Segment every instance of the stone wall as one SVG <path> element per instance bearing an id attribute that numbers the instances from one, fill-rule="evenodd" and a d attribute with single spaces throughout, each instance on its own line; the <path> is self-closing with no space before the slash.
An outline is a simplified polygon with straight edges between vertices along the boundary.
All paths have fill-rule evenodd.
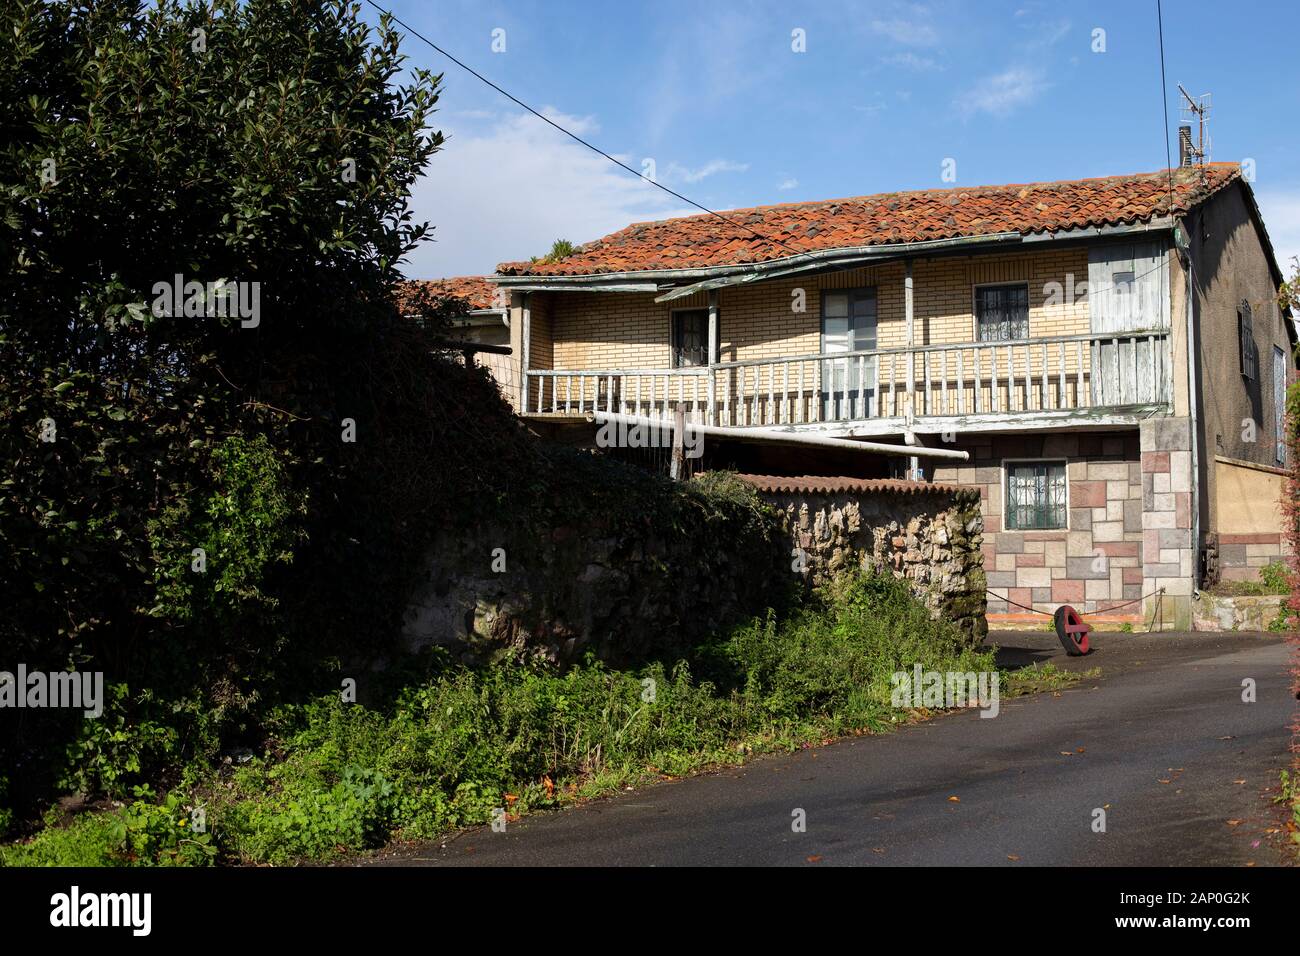
<path id="1" fill-rule="evenodd" d="M 1248 596 L 1221 596 L 1202 591 L 1193 602 L 1194 629 L 1200 631 L 1269 631 L 1283 611 L 1288 598 L 1280 595 Z"/>
<path id="2" fill-rule="evenodd" d="M 589 653 L 616 663 L 678 654 L 739 619 L 759 614 L 848 567 L 884 569 L 913 583 L 913 592 L 939 617 L 950 619 L 974 642 L 987 633 L 977 491 L 893 480 L 813 479 L 720 478 L 716 472 L 689 482 L 718 483 L 711 493 L 689 487 L 671 512 L 631 501 L 621 516 L 573 505 L 564 524 L 542 530 L 503 526 L 476 528 L 473 534 L 447 533 L 427 550 L 420 581 L 406 609 L 402 638 L 408 651 L 438 644 L 469 660 L 513 649 L 565 663 Z M 788 491 L 780 482 L 819 482 Z"/>
<path id="3" fill-rule="evenodd" d="M 981 550 L 983 529 L 979 507 L 979 492 L 974 489 L 892 480 L 759 476 L 741 476 L 758 489 L 763 498 L 779 510 L 791 544 L 791 566 L 809 586 L 819 584 L 835 573 L 851 568 L 887 571 L 910 582 L 913 593 L 931 609 L 934 616 L 951 620 L 974 642 L 987 634 L 985 584 Z"/>
<path id="4" fill-rule="evenodd" d="M 761 613 L 793 591 L 779 518 L 747 488 L 730 478 L 730 487 L 700 479 L 677 486 L 628 468 L 624 478 L 599 491 L 576 486 L 533 524 L 504 523 L 445 533 L 427 549 L 418 583 L 405 611 L 402 639 L 408 652 L 438 644 L 471 661 L 509 650 L 560 662 L 573 662 L 589 652 L 609 662 L 622 663 L 678 654 L 737 619 Z"/>

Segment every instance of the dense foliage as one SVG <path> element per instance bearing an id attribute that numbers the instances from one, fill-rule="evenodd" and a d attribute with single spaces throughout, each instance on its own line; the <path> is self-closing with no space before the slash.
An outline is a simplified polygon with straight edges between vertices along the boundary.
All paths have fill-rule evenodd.
<path id="1" fill-rule="evenodd" d="M 429 129 L 439 78 L 403 66 L 396 32 L 369 27 L 343 3 L 275 0 L 184 5 L 107 0 L 88 5 L 12 0 L 0 26 L 0 424 L 0 570 L 2 670 L 21 660 L 31 669 L 96 668 L 130 689 L 129 707 L 237 719 L 285 667 L 330 656 L 340 635 L 361 644 L 392 621 L 376 613 L 377 599 L 398 587 L 392 550 L 409 540 L 413 514 L 436 521 L 442 481 L 473 480 L 453 469 L 437 479 L 412 466 L 470 399 L 491 387 L 431 355 L 418 329 L 398 323 L 392 303 L 398 263 L 428 232 L 408 211 L 409 188 L 442 141 Z M 0 763 L 28 768 L 8 785 L 46 785 L 55 768 L 34 767 L 35 749 L 74 735 L 73 724 L 10 714 L 0 736 Z M 447 307 L 426 302 L 431 335 Z M 469 378 L 439 395 L 435 375 Z M 192 314 L 167 306 L 183 294 Z"/>
<path id="2" fill-rule="evenodd" d="M 338 694 L 276 709 L 267 743 L 216 775 L 197 778 L 159 803 L 145 790 L 123 810 L 83 815 L 67 828 L 50 827 L 30 843 L 0 849 L 0 862 L 15 864 L 199 864 L 221 860 L 287 862 L 381 845 L 394 835 L 425 839 L 454 826 L 488 822 L 499 808 L 510 815 L 610 791 L 645 778 L 740 761 L 751 753 L 797 747 L 832 735 L 885 729 L 908 716 L 891 706 L 891 674 L 915 665 L 938 671 L 979 672 L 993 669 L 992 652 L 973 650 L 952 624 L 932 619 L 901 582 L 887 575 L 846 578 L 802 608 L 745 622 L 672 664 L 656 662 L 634 670 L 613 670 L 595 661 L 563 671 L 525 659 L 478 670 L 444 663 L 382 707 L 345 703 Z M 206 827 L 199 843 L 188 825 L 194 808 L 203 807 Z"/>

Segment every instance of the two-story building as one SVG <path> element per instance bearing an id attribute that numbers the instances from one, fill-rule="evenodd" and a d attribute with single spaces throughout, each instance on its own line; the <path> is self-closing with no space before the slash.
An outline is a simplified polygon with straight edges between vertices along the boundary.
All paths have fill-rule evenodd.
<path id="1" fill-rule="evenodd" d="M 1194 592 L 1207 578 L 1248 576 L 1283 552 L 1277 504 L 1287 455 L 1281 439 L 1284 388 L 1295 377 L 1295 329 L 1275 301 L 1281 275 L 1250 187 L 1236 164 L 1215 163 L 1135 175 L 1058 182 L 929 190 L 770 206 L 631 225 L 558 261 L 502 264 L 492 280 L 509 292 L 514 404 L 534 423 L 582 426 L 595 410 L 654 419 L 676 415 L 738 435 L 779 433 L 910 444 L 914 477 L 978 486 L 982 496 L 991 617 L 1064 604 L 1168 627 L 1189 627 Z M 784 473 L 826 474 L 819 448 L 786 452 Z M 862 458 L 863 475 L 886 473 L 891 460 Z M 927 449 L 964 450 L 968 461 L 927 456 Z"/>

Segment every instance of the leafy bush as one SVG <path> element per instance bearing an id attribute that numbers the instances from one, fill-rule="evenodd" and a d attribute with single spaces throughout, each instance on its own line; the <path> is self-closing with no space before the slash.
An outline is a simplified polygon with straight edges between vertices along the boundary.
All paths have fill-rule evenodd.
<path id="1" fill-rule="evenodd" d="M 193 818 L 182 794 L 174 791 L 158 803 L 149 787 L 136 787 L 134 798 L 119 810 L 81 814 L 64 826 L 58 826 L 51 813 L 46 827 L 30 842 L 0 847 L 0 866 L 58 866 L 63 867 L 168 865 L 201 866 L 215 862 L 217 848 L 210 833 L 194 831 Z"/>
<path id="2" fill-rule="evenodd" d="M 77 737 L 68 745 L 66 769 L 59 786 L 84 794 L 102 793 L 114 797 L 124 796 L 129 786 L 139 783 L 143 773 L 172 760 L 177 756 L 179 736 L 175 728 L 149 718 L 131 715 L 128 708 L 130 693 L 125 683 L 107 686 L 104 713 L 97 719 L 81 720 Z"/>
<path id="3" fill-rule="evenodd" d="M 1259 579 L 1265 594 L 1276 595 L 1284 595 L 1290 592 L 1288 571 L 1283 561 L 1273 561 L 1259 569 Z"/>
<path id="4" fill-rule="evenodd" d="M 612 670 L 594 659 L 563 672 L 551 666 L 518 659 L 478 671 L 437 659 L 428 678 L 405 688 L 383 709 L 342 702 L 337 695 L 278 708 L 269 722 L 275 737 L 261 757 L 204 788 L 213 841 L 197 841 L 180 824 L 181 798 L 171 795 L 159 806 L 143 791 L 108 834 L 85 823 L 73 827 L 84 839 L 110 842 L 110 851 L 98 851 L 109 862 L 206 862 L 214 851 L 238 860 L 284 863 L 381 845 L 396 831 L 409 838 L 430 837 L 455 826 L 487 822 L 498 808 L 518 813 L 658 774 L 678 775 L 712 764 L 737 762 L 755 751 L 790 748 L 831 734 L 888 727 L 892 721 L 890 676 L 919 662 L 925 669 L 968 671 L 992 670 L 992 654 L 971 650 L 953 626 L 932 619 L 901 582 L 887 576 L 850 576 L 786 616 L 771 614 L 738 626 L 669 668 L 657 661 L 633 670 Z M 72 836 L 47 833 L 11 858 L 40 863 L 67 857 Z"/>

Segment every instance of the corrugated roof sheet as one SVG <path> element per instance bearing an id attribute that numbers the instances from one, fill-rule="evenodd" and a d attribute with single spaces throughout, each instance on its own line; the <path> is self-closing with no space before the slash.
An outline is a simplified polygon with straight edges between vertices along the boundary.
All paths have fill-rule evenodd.
<path id="1" fill-rule="evenodd" d="M 785 476 L 738 474 L 738 478 L 763 493 L 806 494 L 879 493 L 911 495 L 933 493 L 978 495 L 978 489 L 961 485 L 929 483 L 897 479 L 869 479 L 841 476 Z"/>

